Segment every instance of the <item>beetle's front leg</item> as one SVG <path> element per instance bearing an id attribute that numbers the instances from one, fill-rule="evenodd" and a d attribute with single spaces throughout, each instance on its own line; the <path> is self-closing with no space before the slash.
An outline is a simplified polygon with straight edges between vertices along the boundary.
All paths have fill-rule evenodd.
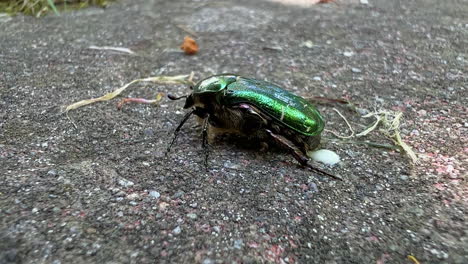
<path id="1" fill-rule="evenodd" d="M 205 162 L 204 160 L 205 167 L 208 171 L 208 159 L 210 150 L 210 146 L 208 142 L 208 130 L 209 118 L 209 114 L 207 114 L 203 121 L 202 134 L 202 147 L 205 153 Z"/>
<path id="2" fill-rule="evenodd" d="M 173 137 L 171 141 L 166 150 L 165 156 L 167 156 L 170 151 L 170 150 L 172 146 L 175 142 L 178 136 L 178 134 L 182 127 L 185 123 L 190 117 L 190 116 L 196 112 L 196 110 L 192 110 L 192 111 L 186 114 L 176 129 L 175 129 Z"/>
<path id="3" fill-rule="evenodd" d="M 314 167 L 309 164 L 308 163 L 308 159 L 309 160 L 305 154 L 296 146 L 295 146 L 293 142 L 282 136 L 274 133 L 267 129 L 266 128 L 266 132 L 279 144 L 289 150 L 296 160 L 303 166 L 305 166 L 318 173 L 327 176 L 340 180 L 342 180 L 340 177 L 333 175 L 321 170 Z"/>

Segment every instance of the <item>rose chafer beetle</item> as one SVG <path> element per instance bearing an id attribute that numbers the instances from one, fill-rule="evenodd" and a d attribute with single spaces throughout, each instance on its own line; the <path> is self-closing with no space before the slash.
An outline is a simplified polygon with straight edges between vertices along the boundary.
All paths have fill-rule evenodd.
<path id="1" fill-rule="evenodd" d="M 202 144 L 205 149 L 208 145 L 208 137 L 213 138 L 218 134 L 233 133 L 267 142 L 272 141 L 289 151 L 300 164 L 309 168 L 318 173 L 339 179 L 340 178 L 313 167 L 308 162 L 307 152 L 314 149 L 319 145 L 321 136 L 325 123 L 318 110 L 308 101 L 285 90 L 274 84 L 264 81 L 247 78 L 233 74 L 222 74 L 209 77 L 196 84 L 191 94 L 187 96 L 176 97 L 168 94 L 169 99 L 174 100 L 186 98 L 184 109 L 192 109 L 185 116 L 175 130 L 173 139 L 167 149 L 167 154 L 175 141 L 180 130 L 187 120 L 194 114 L 202 119 Z M 205 165 L 207 164 L 208 152 L 206 150 Z"/>

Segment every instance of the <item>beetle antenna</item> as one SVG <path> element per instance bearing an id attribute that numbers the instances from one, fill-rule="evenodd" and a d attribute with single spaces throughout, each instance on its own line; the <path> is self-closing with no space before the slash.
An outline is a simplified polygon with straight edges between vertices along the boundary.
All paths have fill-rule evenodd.
<path id="1" fill-rule="evenodd" d="M 179 132 L 182 127 L 185 123 L 195 111 L 195 109 L 190 112 L 186 114 L 176 129 L 175 129 L 173 138 L 166 150 L 165 156 L 167 156 L 170 151 L 170 150 L 172 146 L 175 142 L 177 138 Z"/>
<path id="2" fill-rule="evenodd" d="M 169 94 L 166 96 L 171 100 L 178 100 L 183 98 L 187 98 L 187 95 L 179 96 L 181 97 L 176 97 L 175 95 Z"/>

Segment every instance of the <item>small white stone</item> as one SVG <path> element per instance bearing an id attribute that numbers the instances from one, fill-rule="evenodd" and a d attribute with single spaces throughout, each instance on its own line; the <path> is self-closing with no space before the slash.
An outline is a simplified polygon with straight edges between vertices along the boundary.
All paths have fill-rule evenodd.
<path id="1" fill-rule="evenodd" d="M 354 55 L 354 52 L 350 51 L 346 51 L 342 53 L 344 54 L 343 55 L 347 57 L 350 57 Z"/>
<path id="2" fill-rule="evenodd" d="M 122 186 L 126 187 L 130 187 L 134 185 L 134 183 L 132 181 L 122 178 L 120 179 L 119 179 L 118 183 Z"/>
<path id="3" fill-rule="evenodd" d="M 182 231 L 180 226 L 177 226 L 177 227 L 173 229 L 172 233 L 176 235 L 180 234 L 181 232 Z"/>
<path id="4" fill-rule="evenodd" d="M 324 149 L 319 150 L 310 152 L 307 153 L 309 157 L 316 161 L 329 165 L 334 165 L 341 161 L 339 155 L 334 152 L 330 150 Z"/>
<path id="5" fill-rule="evenodd" d="M 312 48 L 314 47 L 314 43 L 310 40 L 308 40 L 302 43 L 301 44 L 302 47 Z"/>
<path id="6" fill-rule="evenodd" d="M 321 77 L 317 76 L 313 77 L 313 80 L 316 81 L 321 81 L 322 80 Z"/>
<path id="7" fill-rule="evenodd" d="M 127 199 L 131 200 L 135 200 L 139 199 L 139 194 L 137 193 L 132 193 L 128 195 L 127 194 Z"/>
<path id="8" fill-rule="evenodd" d="M 149 191 L 149 195 L 154 198 L 156 198 L 156 199 L 160 197 L 160 193 L 154 190 L 150 190 L 152 191 Z"/>

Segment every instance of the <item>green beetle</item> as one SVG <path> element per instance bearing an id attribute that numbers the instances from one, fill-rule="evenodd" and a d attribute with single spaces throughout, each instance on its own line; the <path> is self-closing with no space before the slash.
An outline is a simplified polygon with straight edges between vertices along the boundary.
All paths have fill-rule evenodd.
<path id="1" fill-rule="evenodd" d="M 248 78 L 233 74 L 221 74 L 208 77 L 194 86 L 193 91 L 189 96 L 176 97 L 168 94 L 169 99 L 174 100 L 186 98 L 184 109 L 192 109 L 183 119 L 176 129 L 172 140 L 167 149 L 167 154 L 176 139 L 179 131 L 192 114 L 196 115 L 203 121 L 202 130 L 202 144 L 205 149 L 208 145 L 208 137 L 212 138 L 218 134 L 233 133 L 267 142 L 272 140 L 289 151 L 300 164 L 322 174 L 340 179 L 335 176 L 313 167 L 308 162 L 307 151 L 315 149 L 320 144 L 320 135 L 324 128 L 324 121 L 318 110 L 308 101 L 285 90 L 274 84 L 264 81 Z M 206 152 L 205 165 L 208 158 L 208 152 Z"/>

